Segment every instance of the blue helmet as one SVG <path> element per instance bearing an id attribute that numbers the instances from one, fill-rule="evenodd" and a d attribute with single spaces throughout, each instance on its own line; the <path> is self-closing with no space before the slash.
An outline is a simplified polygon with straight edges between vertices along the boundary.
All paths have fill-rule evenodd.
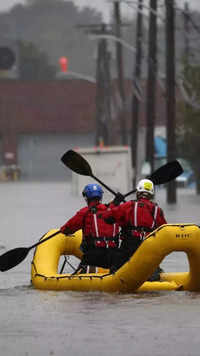
<path id="1" fill-rule="evenodd" d="M 104 193 L 100 185 L 96 184 L 90 184 L 86 185 L 82 193 L 83 197 L 87 198 L 85 199 L 89 199 L 98 198 L 100 200 L 102 200 L 103 194 Z"/>

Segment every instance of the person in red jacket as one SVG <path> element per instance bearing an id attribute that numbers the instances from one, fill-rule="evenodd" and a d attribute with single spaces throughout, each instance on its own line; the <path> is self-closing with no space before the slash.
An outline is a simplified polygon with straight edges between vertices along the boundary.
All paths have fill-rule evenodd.
<path id="1" fill-rule="evenodd" d="M 113 256 L 118 249 L 119 237 L 119 225 L 115 223 L 113 224 L 108 224 L 98 215 L 104 212 L 110 207 L 114 207 L 113 203 L 106 205 L 101 203 L 103 195 L 103 191 L 100 185 L 96 184 L 87 184 L 82 193 L 87 203 L 87 206 L 81 209 L 59 229 L 66 235 L 72 234 L 78 230 L 82 229 L 82 241 L 81 248 L 83 255 L 81 262 L 75 273 L 85 273 L 87 270 L 87 266 L 94 266 L 106 268 L 111 268 L 113 263 Z"/>
<path id="2" fill-rule="evenodd" d="M 152 201 L 154 194 L 154 186 L 153 182 L 148 179 L 143 179 L 138 182 L 136 193 L 136 201 L 132 200 L 113 208 L 106 211 L 102 216 L 106 222 L 111 223 L 118 223 L 121 228 L 121 244 L 120 249 L 122 249 L 124 254 L 124 260 L 119 261 L 116 265 L 116 269 L 117 269 L 130 258 L 141 244 L 147 235 L 154 230 L 160 226 L 167 223 L 162 210 L 158 205 L 158 204 Z M 158 268 L 149 280 L 159 280 L 160 266 Z"/>

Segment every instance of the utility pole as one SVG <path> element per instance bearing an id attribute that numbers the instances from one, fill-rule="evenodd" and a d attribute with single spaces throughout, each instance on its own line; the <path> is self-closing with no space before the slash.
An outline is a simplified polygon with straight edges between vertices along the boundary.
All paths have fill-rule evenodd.
<path id="1" fill-rule="evenodd" d="M 113 144 L 113 135 L 111 119 L 111 89 L 110 66 L 110 53 L 107 47 L 107 40 L 104 38 L 98 40 L 97 56 L 96 77 L 96 130 L 95 145 L 98 146 L 102 144 L 107 146 Z M 110 26 L 103 23 L 99 25 L 79 25 L 78 27 L 82 28 L 86 28 L 87 32 L 91 34 L 100 35 L 105 35 L 112 34 L 112 29 L 111 31 Z"/>
<path id="2" fill-rule="evenodd" d="M 120 42 L 116 42 L 116 57 L 117 61 L 118 81 L 118 85 L 122 106 L 122 113 L 120 116 L 120 125 L 121 139 L 122 145 L 126 145 L 128 143 L 127 136 L 127 128 L 126 115 L 125 104 L 126 100 L 125 97 L 124 80 L 123 61 L 123 57 L 122 46 Z M 120 39 L 121 37 L 121 25 L 122 27 L 121 20 L 120 5 L 119 1 L 115 1 L 114 4 L 114 16 L 116 24 L 116 37 Z"/>
<path id="3" fill-rule="evenodd" d="M 176 117 L 175 108 L 176 99 L 175 96 L 175 38 L 174 27 L 175 19 L 174 4 L 174 0 L 165 0 L 166 12 L 166 106 L 167 128 L 167 160 L 172 161 L 176 159 L 176 152 L 175 129 L 175 115 Z M 167 184 L 167 203 L 176 203 L 176 184 L 173 180 Z"/>
<path id="4" fill-rule="evenodd" d="M 137 174 L 137 164 L 138 142 L 138 137 L 139 115 L 139 108 L 140 106 L 139 101 L 134 89 L 132 101 L 132 117 L 131 140 L 131 148 L 132 158 L 133 180 L 133 186 L 134 188 L 136 184 Z M 140 84 L 141 74 L 142 47 L 142 34 L 143 16 L 142 12 L 143 8 L 143 0 L 138 0 L 138 5 L 136 31 L 136 54 L 134 70 L 133 77 L 133 89 L 136 85 Z"/>
<path id="5" fill-rule="evenodd" d="M 189 62 L 189 54 L 190 50 L 189 45 L 189 7 L 188 2 L 185 2 L 184 6 L 184 10 L 183 14 L 184 18 L 184 39 L 185 43 L 184 50 L 184 57 L 186 66 L 188 66 Z"/>
<path id="6" fill-rule="evenodd" d="M 97 127 L 96 134 L 96 146 L 100 145 L 101 143 L 107 146 L 112 144 L 112 138 L 111 115 L 111 89 L 110 66 L 110 54 L 107 48 L 107 39 L 100 39 L 98 45 L 97 65 L 96 72 L 96 80 L 97 84 L 96 89 L 96 123 Z M 107 33 L 105 24 L 103 24 L 101 30 L 97 33 L 102 34 Z"/>
<path id="7" fill-rule="evenodd" d="M 146 156 L 146 161 L 150 163 L 151 174 L 154 170 L 154 132 L 156 112 L 156 97 L 157 87 L 156 83 L 157 73 L 157 14 L 156 16 L 157 8 L 157 0 L 150 0 L 149 29 L 149 35 L 148 44 L 149 48 L 148 59 L 148 75 L 146 97 Z"/>

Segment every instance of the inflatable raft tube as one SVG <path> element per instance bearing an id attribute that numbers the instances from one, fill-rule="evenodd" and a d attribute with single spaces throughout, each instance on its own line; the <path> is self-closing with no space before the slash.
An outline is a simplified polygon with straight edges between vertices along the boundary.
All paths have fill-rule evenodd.
<path id="1" fill-rule="evenodd" d="M 72 236 L 66 236 L 61 233 L 50 239 L 37 247 L 32 261 L 31 276 L 32 283 L 35 288 L 45 290 L 95 291 L 129 293 L 135 292 L 179 290 L 200 291 L 200 230 L 199 226 L 191 224 L 166 224 L 155 230 L 149 235 L 128 262 L 123 265 L 116 273 L 107 275 L 102 273 L 73 275 L 67 274 L 59 274 L 58 271 L 59 260 L 61 255 L 73 255 L 81 259 L 82 254 L 79 247 L 82 239 L 81 230 Z M 147 282 L 147 279 L 151 276 L 153 272 L 160 264 L 166 256 L 175 251 L 182 251 L 186 253 L 189 264 L 189 272 L 173 273 L 161 273 L 161 281 L 157 282 Z M 44 239 L 57 230 L 51 230 L 43 237 Z"/>

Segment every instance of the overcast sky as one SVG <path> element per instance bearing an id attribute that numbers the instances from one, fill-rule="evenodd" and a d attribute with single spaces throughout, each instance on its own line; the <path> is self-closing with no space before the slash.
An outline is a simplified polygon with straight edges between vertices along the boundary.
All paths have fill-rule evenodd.
<path id="1" fill-rule="evenodd" d="M 110 12 L 111 12 L 111 5 L 108 0 L 73 0 L 75 4 L 82 7 L 83 6 L 90 6 L 95 8 L 103 13 L 104 17 L 105 20 L 108 21 Z M 4 11 L 10 9 L 10 7 L 17 3 L 23 3 L 26 1 L 24 0 L 0 0 L 0 11 Z M 187 0 L 191 9 L 198 9 L 200 12 L 200 0 Z M 131 10 L 129 6 L 125 4 L 124 3 L 121 7 L 123 12 L 125 12 L 130 13 Z M 182 7 L 186 0 L 176 0 L 176 2 L 177 6 L 181 6 Z M 133 0 L 133 3 L 135 4 L 138 2 Z M 147 0 L 145 0 L 146 4 L 150 2 Z"/>

